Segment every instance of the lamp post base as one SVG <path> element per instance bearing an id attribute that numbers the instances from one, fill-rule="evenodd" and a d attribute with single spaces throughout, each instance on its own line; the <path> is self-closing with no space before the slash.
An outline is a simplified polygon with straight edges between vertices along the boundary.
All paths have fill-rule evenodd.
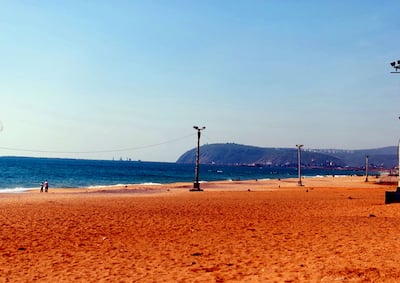
<path id="1" fill-rule="evenodd" d="M 396 191 L 386 191 L 385 194 L 385 204 L 396 203 L 400 203 L 400 187 L 398 187 Z"/>
<path id="2" fill-rule="evenodd" d="M 192 191 L 203 191 L 200 187 L 200 183 L 198 182 L 194 182 L 193 184 L 193 188 L 189 190 Z"/>
<path id="3" fill-rule="evenodd" d="M 299 180 L 297 185 L 299 186 L 303 186 L 302 182 L 300 181 Z"/>

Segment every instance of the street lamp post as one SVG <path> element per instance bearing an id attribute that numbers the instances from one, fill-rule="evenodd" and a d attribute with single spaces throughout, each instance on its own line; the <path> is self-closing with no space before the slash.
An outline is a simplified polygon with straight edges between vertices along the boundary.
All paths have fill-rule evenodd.
<path id="1" fill-rule="evenodd" d="M 398 148 L 398 173 L 398 184 L 397 191 L 400 192 L 400 141 L 399 139 Z M 400 60 L 397 60 L 397 65 L 395 61 L 390 63 L 390 64 L 395 70 L 396 71 L 390 73 L 395 73 L 400 74 Z M 400 120 L 400 117 L 399 118 Z"/>
<path id="2" fill-rule="evenodd" d="M 385 204 L 389 204 L 395 202 L 395 203 L 399 203 L 400 201 L 400 141 L 399 139 L 398 146 L 398 184 L 397 189 L 395 192 L 387 191 L 385 193 Z M 396 71 L 390 73 L 393 73 L 400 74 L 400 60 L 398 60 L 396 65 L 396 62 L 391 62 L 390 64 L 395 70 Z"/>
<path id="3" fill-rule="evenodd" d="M 398 182 L 397 191 L 400 192 L 400 140 L 399 138 L 398 147 Z M 400 120 L 400 117 L 398 117 L 399 118 Z"/>
<path id="4" fill-rule="evenodd" d="M 296 145 L 296 146 L 298 149 L 298 178 L 299 178 L 298 182 L 298 186 L 303 186 L 301 178 L 301 147 L 305 146 L 301 144 L 300 145 Z"/>
<path id="5" fill-rule="evenodd" d="M 369 156 L 368 155 L 364 156 L 366 157 L 366 177 L 365 182 L 368 182 L 368 162 Z"/>
<path id="6" fill-rule="evenodd" d="M 398 165 L 398 184 L 397 191 L 400 192 L 400 141 L 399 139 L 398 148 L 398 160 L 399 158 Z"/>
<path id="7" fill-rule="evenodd" d="M 200 189 L 199 176 L 199 165 L 200 147 L 200 143 L 201 131 L 205 129 L 207 127 L 201 127 L 201 128 L 197 126 L 193 126 L 194 129 L 197 130 L 197 143 L 196 158 L 195 177 L 195 181 L 193 185 L 193 188 L 189 191 L 203 191 Z"/>

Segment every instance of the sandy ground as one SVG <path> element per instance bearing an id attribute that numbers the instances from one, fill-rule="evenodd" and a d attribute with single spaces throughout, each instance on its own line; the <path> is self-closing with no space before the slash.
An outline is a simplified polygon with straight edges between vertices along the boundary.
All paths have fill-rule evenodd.
<path id="1" fill-rule="evenodd" d="M 174 184 L 162 186 L 137 186 L 99 190 L 78 190 L 50 189 L 49 194 L 33 192 L 17 194 L 0 194 L 0 282 L 258 282 L 400 282 L 400 204 L 384 205 L 384 191 L 395 190 L 398 184 L 378 185 L 373 178 L 367 184 L 364 177 L 326 177 L 303 179 L 304 187 L 299 187 L 295 179 L 234 182 L 202 183 L 203 192 L 189 192 L 190 184 Z"/>

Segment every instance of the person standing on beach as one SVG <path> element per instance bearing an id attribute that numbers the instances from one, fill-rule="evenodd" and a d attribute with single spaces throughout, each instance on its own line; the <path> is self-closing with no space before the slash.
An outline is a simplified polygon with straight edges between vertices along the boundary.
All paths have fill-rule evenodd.
<path id="1" fill-rule="evenodd" d="M 44 183 L 45 191 L 46 192 L 48 192 L 48 183 L 47 179 Z"/>
<path id="2" fill-rule="evenodd" d="M 40 190 L 41 194 L 43 191 L 44 183 L 42 181 Z"/>

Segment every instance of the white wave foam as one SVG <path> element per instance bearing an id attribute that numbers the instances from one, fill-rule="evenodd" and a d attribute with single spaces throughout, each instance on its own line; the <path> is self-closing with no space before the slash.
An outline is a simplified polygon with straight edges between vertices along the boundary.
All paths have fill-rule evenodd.
<path id="1" fill-rule="evenodd" d="M 112 185 L 95 185 L 86 187 L 89 189 L 93 189 L 106 188 L 121 187 L 128 186 L 128 184 L 116 184 Z"/>
<path id="2" fill-rule="evenodd" d="M 303 178 L 326 178 L 331 177 L 329 178 L 333 177 L 338 178 L 345 177 L 349 177 L 354 175 L 316 175 L 314 176 L 303 176 Z"/>
<path id="3" fill-rule="evenodd" d="M 25 192 L 30 190 L 34 190 L 38 188 L 28 188 L 18 187 L 16 188 L 8 188 L 0 189 L 0 193 L 20 193 Z"/>
<path id="4" fill-rule="evenodd" d="M 136 186 L 140 185 L 151 186 L 160 186 L 164 184 L 151 182 L 145 182 L 147 183 L 133 184 L 123 184 L 105 185 L 97 185 L 89 186 L 86 188 L 91 189 L 108 188 L 119 187 Z"/>

